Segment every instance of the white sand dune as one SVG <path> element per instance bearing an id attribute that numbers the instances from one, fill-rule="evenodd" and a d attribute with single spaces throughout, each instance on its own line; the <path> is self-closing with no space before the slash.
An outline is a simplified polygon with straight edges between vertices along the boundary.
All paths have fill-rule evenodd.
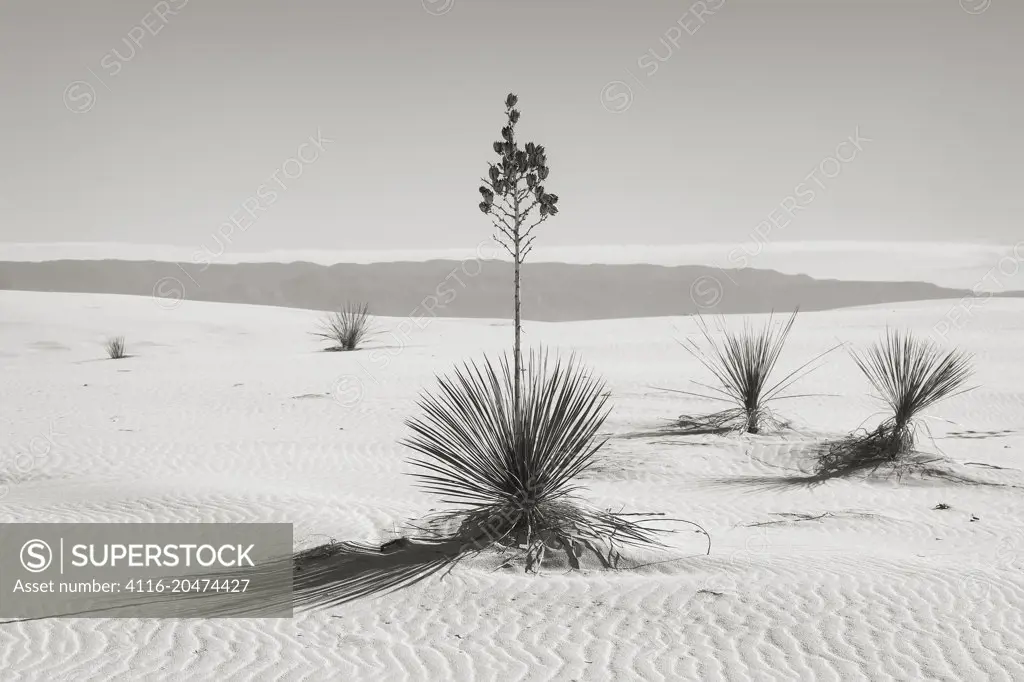
<path id="1" fill-rule="evenodd" d="M 397 593 L 281 620 L 50 620 L 0 625 L 0 677 L 4 680 L 373 680 L 1024 680 L 1024 506 L 1024 300 L 988 299 L 948 340 L 976 354 L 978 389 L 937 406 L 929 423 L 935 443 L 963 474 L 997 485 L 971 485 L 940 480 L 835 480 L 816 487 L 785 485 L 776 480 L 801 464 L 801 445 L 856 428 L 879 409 L 852 360 L 838 351 L 798 386 L 801 393 L 833 394 L 783 401 L 777 407 L 797 428 L 784 436 L 630 437 L 681 413 L 712 409 L 705 401 L 657 390 L 708 378 L 675 341 L 696 330 L 688 317 L 526 325 L 527 342 L 577 352 L 608 381 L 614 399 L 604 465 L 586 475 L 589 499 L 602 506 L 663 513 L 701 523 L 714 538 L 710 557 L 699 534 L 677 533 L 657 562 L 629 571 L 546 572 L 530 576 L 469 563 Z M 0 522 L 290 522 L 302 546 L 328 538 L 380 543 L 392 528 L 435 507 L 435 500 L 415 488 L 400 440 L 419 391 L 457 362 L 503 351 L 512 337 L 507 321 L 438 319 L 405 335 L 394 317 L 379 321 L 386 332 L 358 353 L 321 353 L 311 331 L 317 312 L 188 301 L 169 311 L 142 297 L 2 291 L 0 295 Z M 954 302 L 938 301 L 801 314 L 781 363 L 790 369 L 840 341 L 868 344 L 890 324 L 928 333 Z M 125 335 L 131 358 L 107 360 L 101 342 L 115 333 Z"/>

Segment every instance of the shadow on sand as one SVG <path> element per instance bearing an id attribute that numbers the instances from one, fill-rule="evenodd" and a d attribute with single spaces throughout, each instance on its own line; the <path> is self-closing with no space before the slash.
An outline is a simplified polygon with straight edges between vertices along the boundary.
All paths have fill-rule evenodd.
<path id="1" fill-rule="evenodd" d="M 269 589 L 256 591 L 242 600 L 214 602 L 200 609 L 203 617 L 255 615 L 269 610 L 304 609 L 335 606 L 363 598 L 377 596 L 411 586 L 441 571 L 450 570 L 459 559 L 465 555 L 467 547 L 464 539 L 432 542 L 401 540 L 379 547 L 347 542 L 333 542 L 302 551 L 261 568 L 269 574 L 287 569 L 282 563 L 291 563 L 292 589 L 290 594 L 284 595 L 270 583 Z"/>
<path id="2" fill-rule="evenodd" d="M 440 572 L 450 570 L 467 552 L 466 539 L 450 539 L 442 541 L 411 540 L 403 538 L 380 547 L 348 542 L 332 542 L 299 552 L 261 567 L 260 572 L 268 576 L 279 575 L 291 568 L 292 586 L 290 593 L 285 593 L 271 580 L 266 581 L 266 588 L 258 588 L 239 599 L 217 599 L 195 605 L 195 617 L 258 617 L 265 613 L 336 606 L 367 597 L 379 596 L 411 586 Z"/>
<path id="3" fill-rule="evenodd" d="M 268 618 L 290 617 L 293 610 L 335 606 L 363 598 L 380 595 L 411 586 L 454 565 L 468 550 L 464 539 L 433 542 L 403 540 L 378 547 L 346 542 L 333 542 L 277 559 L 241 573 L 206 574 L 187 578 L 212 581 L 246 579 L 248 587 L 243 593 L 199 593 L 150 595 L 144 600 L 118 595 L 97 602 L 89 607 L 56 615 L 0 621 L 3 624 L 57 617 L 151 617 L 158 612 L 160 617 L 199 618 L 235 617 Z"/>
<path id="4" fill-rule="evenodd" d="M 635 439 L 680 436 L 678 437 L 709 435 L 718 436 L 741 435 L 748 433 L 742 410 L 726 410 L 719 412 L 698 416 L 690 416 L 684 415 L 649 430 L 629 432 L 615 436 L 620 439 Z M 768 416 L 762 416 L 763 427 L 754 432 L 748 432 L 755 435 L 773 435 L 795 430 L 791 422 Z"/>
<path id="5" fill-rule="evenodd" d="M 379 547 L 357 543 L 333 541 L 261 564 L 256 568 L 241 572 L 187 576 L 186 580 L 248 581 L 244 592 L 222 593 L 213 592 L 148 595 L 143 600 L 136 595 L 106 595 L 86 606 L 58 614 L 5 620 L 1 624 L 60 617 L 104 618 L 115 617 L 215 618 L 220 617 L 251 618 L 274 618 L 291 617 L 293 612 L 341 605 L 360 599 L 379 596 L 412 586 L 436 574 L 449 572 L 460 560 L 479 553 L 494 544 L 485 536 L 473 540 L 464 535 L 439 538 L 399 538 Z M 595 554 L 597 567 L 627 569 L 616 560 L 609 565 L 608 558 Z M 685 520 L 708 539 L 707 554 L 711 552 L 710 535 L 702 528 Z M 562 568 L 579 568 L 578 561 L 569 559 Z"/>
<path id="6" fill-rule="evenodd" d="M 898 462 L 890 459 L 847 461 L 826 463 L 819 459 L 815 460 L 815 470 L 807 472 L 799 469 L 778 467 L 792 473 L 775 475 L 763 475 L 715 478 L 707 481 L 707 485 L 719 487 L 746 487 L 756 491 L 780 491 L 796 488 L 811 488 L 836 479 L 847 479 L 855 477 L 867 480 L 911 480 L 919 482 L 938 482 L 997 487 L 1021 487 L 1016 485 L 989 481 L 957 473 L 949 468 L 953 463 L 944 458 L 920 453 L 903 456 Z M 776 466 L 763 461 L 768 466 Z"/>

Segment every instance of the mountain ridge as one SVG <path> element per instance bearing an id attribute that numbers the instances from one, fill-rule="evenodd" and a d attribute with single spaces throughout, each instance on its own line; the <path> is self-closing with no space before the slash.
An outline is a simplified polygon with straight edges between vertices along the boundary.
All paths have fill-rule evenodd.
<path id="1" fill-rule="evenodd" d="M 155 296 L 167 308 L 181 299 L 329 310 L 350 302 L 366 302 L 376 315 L 407 316 L 417 313 L 444 317 L 499 318 L 511 316 L 512 263 L 506 261 L 472 259 L 323 264 L 300 261 L 201 265 L 169 261 L 104 259 L 100 260 L 0 261 L 0 289 Z M 523 306 L 525 319 L 544 321 L 596 320 L 710 313 L 763 313 L 801 308 L 808 311 L 895 302 L 960 298 L 973 295 L 968 290 L 915 281 L 866 281 L 827 279 L 755 268 L 725 269 L 703 265 L 543 263 L 523 265 Z M 991 295 L 1024 296 L 1024 292 L 1010 291 Z"/>

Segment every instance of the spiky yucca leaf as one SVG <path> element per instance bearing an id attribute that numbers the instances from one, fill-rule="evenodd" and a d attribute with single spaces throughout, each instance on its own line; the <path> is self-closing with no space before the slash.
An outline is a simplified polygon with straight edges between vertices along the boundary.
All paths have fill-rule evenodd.
<path id="1" fill-rule="evenodd" d="M 597 435 L 608 413 L 604 384 L 585 371 L 574 358 L 549 364 L 546 353 L 531 353 L 519 411 L 513 408 L 514 378 L 508 357 L 503 357 L 497 370 L 487 358 L 482 364 L 469 363 L 439 380 L 439 393 L 424 395 L 419 402 L 425 416 L 406 421 L 413 434 L 402 442 L 420 454 L 412 463 L 420 470 L 416 475 L 424 488 L 461 509 L 437 517 L 445 523 L 458 523 L 454 534 L 465 539 L 466 550 L 478 550 L 494 544 L 525 549 L 528 569 L 542 558 L 546 549 L 564 550 L 574 566 L 583 548 L 602 554 L 597 545 L 604 544 L 613 555 L 613 544 L 656 544 L 655 531 L 613 513 L 588 508 L 572 495 L 579 487 L 575 479 L 589 467 L 603 442 Z"/>
<path id="2" fill-rule="evenodd" d="M 319 322 L 320 330 L 312 332 L 315 336 L 336 343 L 329 350 L 338 350 L 347 351 L 356 350 L 360 344 L 372 333 L 371 324 L 368 304 L 346 304 L 340 311 L 329 314 Z"/>
<path id="3" fill-rule="evenodd" d="M 550 371 L 545 356 L 531 354 L 528 378 L 523 390 L 523 406 L 517 422 L 511 394 L 512 372 L 507 358 L 501 358 L 500 374 L 486 358 L 481 366 L 474 362 L 439 380 L 440 394 L 423 396 L 420 404 L 427 416 L 407 421 L 415 435 L 404 442 L 424 456 L 414 462 L 425 471 L 417 475 L 427 490 L 441 494 L 447 503 L 478 505 L 517 503 L 528 499 L 543 503 L 572 492 L 570 481 L 584 471 L 603 442 L 595 442 L 596 436 L 608 413 L 602 383 L 592 378 L 572 357 L 568 362 L 556 361 Z"/>

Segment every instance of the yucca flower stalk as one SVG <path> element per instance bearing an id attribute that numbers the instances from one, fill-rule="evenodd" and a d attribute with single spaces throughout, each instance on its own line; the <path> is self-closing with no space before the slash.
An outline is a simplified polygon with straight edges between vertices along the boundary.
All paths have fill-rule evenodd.
<path id="1" fill-rule="evenodd" d="M 514 269 L 513 300 L 514 331 L 513 366 L 514 373 L 513 396 L 513 409 L 518 409 L 522 366 L 521 341 L 521 266 L 532 247 L 534 239 L 533 230 L 539 225 L 558 213 L 558 196 L 547 191 L 543 184 L 550 172 L 545 148 L 532 142 L 520 147 L 516 137 L 516 126 L 522 113 L 516 108 L 518 97 L 510 92 L 505 101 L 506 124 L 501 130 L 502 140 L 493 142 L 492 148 L 500 160 L 488 164 L 488 173 L 479 189 L 482 200 L 477 207 L 484 213 L 490 216 L 495 229 L 494 238 L 512 257 Z"/>

